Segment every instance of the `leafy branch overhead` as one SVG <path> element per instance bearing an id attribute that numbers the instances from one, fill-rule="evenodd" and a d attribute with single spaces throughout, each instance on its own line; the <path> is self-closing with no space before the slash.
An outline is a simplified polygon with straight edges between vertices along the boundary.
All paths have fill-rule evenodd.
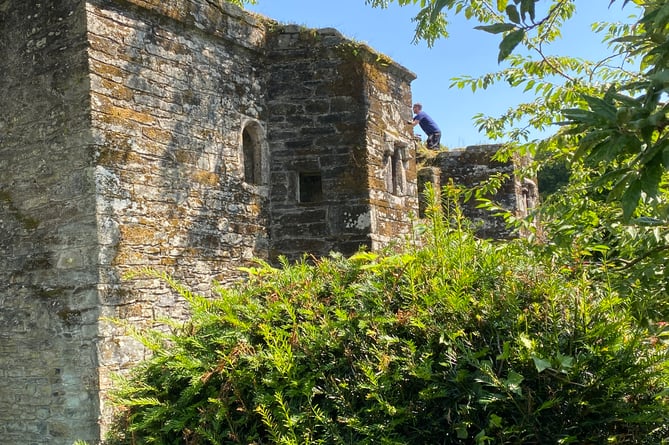
<path id="1" fill-rule="evenodd" d="M 548 20 L 556 10 L 555 8 L 551 9 L 548 15 L 538 23 L 535 22 L 535 3 L 539 0 L 522 0 L 514 1 L 515 4 L 505 4 L 506 0 L 498 2 L 498 10 L 503 8 L 508 18 L 509 22 L 499 23 L 477 26 L 474 28 L 495 34 L 504 33 L 504 36 L 499 46 L 498 62 L 505 60 L 523 39 L 527 31 L 536 27 Z"/>
<path id="2" fill-rule="evenodd" d="M 603 95 L 584 95 L 587 107 L 564 110 L 566 133 L 579 137 L 578 148 L 573 155 L 600 172 L 596 186 L 610 189 L 609 199 L 621 199 L 624 219 L 628 220 L 632 217 L 640 202 L 660 199 L 666 184 L 666 173 L 669 168 L 669 106 L 667 99 L 669 86 L 669 3 L 649 2 L 642 17 L 637 24 L 637 33 L 617 38 L 615 42 L 627 44 L 630 52 L 641 56 L 639 75 L 627 82 L 611 84 Z M 656 215 L 666 219 L 666 213 Z"/>
<path id="3" fill-rule="evenodd" d="M 435 0 L 420 2 L 421 10 L 417 17 L 417 38 L 425 38 L 430 44 L 438 37 L 446 35 L 447 13 L 463 14 L 466 18 L 478 22 L 476 29 L 501 36 L 497 63 L 507 62 L 510 68 L 475 79 L 463 77 L 454 80 L 453 85 L 460 87 L 485 88 L 495 82 L 502 81 L 537 93 L 534 102 L 513 107 L 500 118 L 477 117 L 480 129 L 486 131 L 489 137 L 502 139 L 510 149 L 522 149 L 534 155 L 540 150 L 567 158 L 569 162 L 581 162 L 592 171 L 589 188 L 604 191 L 610 200 L 620 202 L 623 222 L 642 215 L 668 220 L 666 201 L 667 171 L 669 167 L 669 106 L 667 102 L 667 88 L 669 81 L 669 3 L 657 0 L 609 1 L 608 7 L 625 7 L 633 4 L 641 17 L 632 24 L 594 24 L 593 31 L 605 32 L 611 50 L 611 56 L 599 61 L 585 61 L 566 56 L 547 56 L 547 47 L 561 35 L 562 25 L 576 14 L 576 0 L 557 0 L 540 2 L 536 0 Z M 532 131 L 546 132 L 549 127 L 557 130 L 543 142 L 527 140 Z M 523 55 L 514 55 L 521 43 L 524 47 Z M 374 5 L 382 6 L 388 2 L 368 1 Z M 417 3 L 404 0 L 400 4 Z M 532 52 L 540 57 L 532 60 Z"/>

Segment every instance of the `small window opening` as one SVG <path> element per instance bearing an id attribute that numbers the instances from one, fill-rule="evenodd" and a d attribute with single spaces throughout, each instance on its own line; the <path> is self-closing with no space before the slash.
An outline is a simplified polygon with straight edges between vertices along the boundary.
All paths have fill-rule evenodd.
<path id="1" fill-rule="evenodd" d="M 242 137 L 243 145 L 244 181 L 250 184 L 260 185 L 262 181 L 262 172 L 261 168 L 262 164 L 261 149 L 261 145 L 258 137 L 247 128 L 244 128 Z"/>
<path id="2" fill-rule="evenodd" d="M 322 187 L 322 179 L 320 173 L 300 173 L 299 178 L 299 203 L 310 203 L 321 202 L 323 198 Z"/>
<path id="3" fill-rule="evenodd" d="M 403 177 L 402 160 L 399 154 L 399 150 L 396 149 L 391 158 L 391 162 L 393 194 L 399 195 L 403 190 Z"/>
<path id="4" fill-rule="evenodd" d="M 395 195 L 400 195 L 404 192 L 406 179 L 405 174 L 404 147 L 396 145 L 391 149 L 387 151 L 387 175 L 386 179 L 388 191 Z"/>

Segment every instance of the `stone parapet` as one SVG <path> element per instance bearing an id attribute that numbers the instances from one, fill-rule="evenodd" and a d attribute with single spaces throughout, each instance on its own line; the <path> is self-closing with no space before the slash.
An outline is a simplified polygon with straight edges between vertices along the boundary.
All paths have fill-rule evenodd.
<path id="1" fill-rule="evenodd" d="M 493 201 L 519 218 L 525 217 L 538 203 L 538 191 L 536 186 L 530 187 L 526 184 L 536 184 L 533 180 L 519 178 L 516 173 L 523 161 L 519 158 L 515 158 L 508 162 L 501 162 L 495 159 L 495 155 L 502 145 L 487 145 L 469 146 L 465 148 L 440 152 L 434 157 L 425 161 L 426 168 L 421 171 L 421 177 L 424 177 L 423 183 L 430 182 L 435 187 L 441 187 L 452 181 L 455 185 L 471 188 L 478 187 L 482 185 L 493 176 L 500 175 L 506 178 L 494 195 L 488 195 L 484 197 Z M 463 213 L 473 224 L 476 235 L 483 238 L 503 239 L 524 235 L 513 231 L 506 223 L 501 216 L 492 216 L 488 210 L 478 207 L 479 203 L 473 198 L 468 201 L 462 203 Z"/>

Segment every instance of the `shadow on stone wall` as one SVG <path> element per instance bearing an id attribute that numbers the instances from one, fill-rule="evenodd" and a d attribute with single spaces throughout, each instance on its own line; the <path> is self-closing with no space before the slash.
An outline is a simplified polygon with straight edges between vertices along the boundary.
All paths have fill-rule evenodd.
<path id="1" fill-rule="evenodd" d="M 177 5 L 161 4 L 154 10 L 107 2 L 92 2 L 88 7 L 91 68 L 92 125 L 97 148 L 98 215 L 103 247 L 101 289 L 102 315 L 127 321 L 137 326 L 149 326 L 160 316 L 187 317 L 187 309 L 176 295 L 154 280 L 146 278 L 122 279 L 125 273 L 148 267 L 166 272 L 195 290 L 207 294 L 215 280 L 225 283 L 240 277 L 238 267 L 249 264 L 253 257 L 267 257 L 267 217 L 266 192 L 263 187 L 245 183 L 242 153 L 242 124 L 250 120 L 263 123 L 263 84 L 266 80 L 261 51 L 204 31 L 193 25 L 192 18 L 207 17 L 209 4 L 187 4 L 199 8 L 178 19 L 166 18 L 180 14 Z M 100 326 L 100 379 L 103 427 L 111 413 L 103 394 L 111 388 L 110 373 L 125 369 L 144 356 L 143 348 L 127 337 L 121 328 L 103 321 Z M 239 25 L 242 31 L 250 25 L 244 22 Z"/>

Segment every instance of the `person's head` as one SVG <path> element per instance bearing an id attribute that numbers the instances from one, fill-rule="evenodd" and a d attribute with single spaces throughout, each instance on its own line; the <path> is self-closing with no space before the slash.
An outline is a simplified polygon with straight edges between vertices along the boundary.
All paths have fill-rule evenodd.
<path id="1" fill-rule="evenodd" d="M 422 104 L 420 103 L 417 103 L 413 104 L 413 112 L 416 113 L 420 112 L 422 109 Z"/>

